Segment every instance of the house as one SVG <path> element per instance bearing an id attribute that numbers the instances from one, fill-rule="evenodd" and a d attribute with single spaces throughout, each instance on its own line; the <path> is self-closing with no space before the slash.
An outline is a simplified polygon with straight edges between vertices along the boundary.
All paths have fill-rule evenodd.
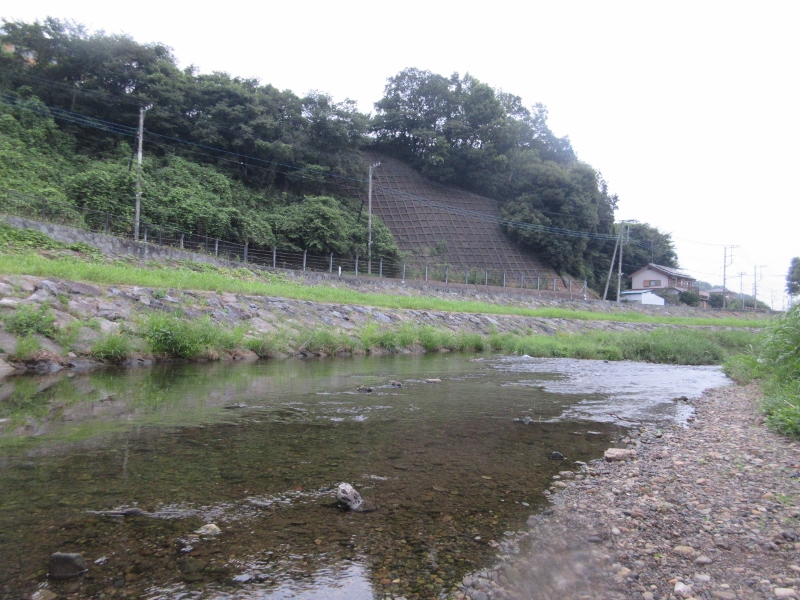
<path id="1" fill-rule="evenodd" d="M 717 288 L 713 288 L 706 291 L 708 295 L 716 294 L 720 295 L 725 294 L 726 299 L 730 300 L 734 299 L 737 295 L 736 293 L 730 290 L 719 287 Z"/>
<path id="2" fill-rule="evenodd" d="M 665 299 L 648 290 L 628 290 L 621 292 L 620 301 L 645 305 L 665 305 Z"/>
<path id="3" fill-rule="evenodd" d="M 632 290 L 660 290 L 662 294 L 675 295 L 685 291 L 695 291 L 695 285 L 696 279 L 676 269 L 659 265 L 650 262 L 648 265 L 636 271 L 631 275 L 632 281 Z"/>

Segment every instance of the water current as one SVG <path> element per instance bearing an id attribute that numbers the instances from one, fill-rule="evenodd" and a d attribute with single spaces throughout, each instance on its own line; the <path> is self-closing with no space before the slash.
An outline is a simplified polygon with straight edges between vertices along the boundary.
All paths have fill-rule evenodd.
<path id="1" fill-rule="evenodd" d="M 545 508 L 544 491 L 556 473 L 596 459 L 632 426 L 661 427 L 691 418 L 691 408 L 673 398 L 698 396 L 703 389 L 728 383 L 718 368 L 660 366 L 635 363 L 438 354 L 368 358 L 270 361 L 244 364 L 168 365 L 147 369 L 58 376 L 0 379 L 0 590 L 2 597 L 27 597 L 40 586 L 79 597 L 317 599 L 365 600 L 383 597 L 434 598 L 454 588 L 466 573 L 490 565 L 498 551 L 515 552 L 512 532 L 523 529 L 528 516 Z M 84 577 L 63 582 L 47 579 L 49 555 L 55 551 L 81 553 L 90 566 Z M 369 511 L 351 513 L 337 506 L 332 492 L 340 481 L 351 483 L 363 496 Z M 195 533 L 212 522 L 221 533 Z M 550 460 L 553 452 L 563 453 L 567 460 Z"/>

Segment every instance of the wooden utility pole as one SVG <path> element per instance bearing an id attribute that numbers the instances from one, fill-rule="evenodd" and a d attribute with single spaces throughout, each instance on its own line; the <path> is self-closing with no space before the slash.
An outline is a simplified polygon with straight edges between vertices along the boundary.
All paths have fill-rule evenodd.
<path id="1" fill-rule="evenodd" d="M 369 166 L 368 202 L 368 274 L 371 274 L 372 239 L 372 178 L 374 169 L 380 166 L 381 162 L 377 162 Z"/>
<path id="2" fill-rule="evenodd" d="M 140 106 L 138 137 L 137 168 L 136 188 L 135 209 L 134 240 L 139 241 L 140 217 L 141 191 L 141 174 L 143 151 L 143 133 L 144 115 L 146 111 L 153 107 L 151 104 L 146 106 Z"/>

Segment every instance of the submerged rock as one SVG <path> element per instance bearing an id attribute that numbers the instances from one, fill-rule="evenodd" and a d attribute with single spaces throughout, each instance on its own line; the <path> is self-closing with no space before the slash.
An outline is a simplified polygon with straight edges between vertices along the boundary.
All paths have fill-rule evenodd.
<path id="1" fill-rule="evenodd" d="M 214 536 L 219 535 L 223 532 L 216 524 L 210 523 L 201 527 L 193 532 L 202 536 Z"/>
<path id="2" fill-rule="evenodd" d="M 355 511 L 359 510 L 363 504 L 363 500 L 359 492 L 355 490 L 351 484 L 347 483 L 340 483 L 337 488 L 336 493 L 337 501 L 345 506 L 349 509 Z"/>
<path id="3" fill-rule="evenodd" d="M 84 574 L 88 571 L 88 566 L 82 555 L 78 553 L 64 553 L 58 552 L 51 555 L 48 572 L 48 577 L 55 579 L 68 579 L 80 576 Z"/>

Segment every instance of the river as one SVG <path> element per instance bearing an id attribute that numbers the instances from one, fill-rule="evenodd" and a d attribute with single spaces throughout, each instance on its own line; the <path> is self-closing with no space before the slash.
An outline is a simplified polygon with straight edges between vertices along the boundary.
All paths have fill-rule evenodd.
<path id="1" fill-rule="evenodd" d="M 80 597 L 195 598 L 344 598 L 362 600 L 382 597 L 433 598 L 453 590 L 465 574 L 490 564 L 498 552 L 515 552 L 513 532 L 523 530 L 528 516 L 545 508 L 544 491 L 557 473 L 598 458 L 633 426 L 662 427 L 691 419 L 691 406 L 674 398 L 699 396 L 703 389 L 729 383 L 718 368 L 459 354 L 435 354 L 355 358 L 168 365 L 148 369 L 0 379 L 0 588 L 4 597 L 26 597 L 43 584 L 58 594 L 73 593 Z M 82 553 L 90 568 L 84 577 L 65 581 L 47 580 L 48 557 L 55 551 Z M 352 484 L 364 496 L 369 512 L 348 512 L 336 505 L 333 492 L 340 481 Z M 195 533 L 213 522 L 221 533 Z"/>

